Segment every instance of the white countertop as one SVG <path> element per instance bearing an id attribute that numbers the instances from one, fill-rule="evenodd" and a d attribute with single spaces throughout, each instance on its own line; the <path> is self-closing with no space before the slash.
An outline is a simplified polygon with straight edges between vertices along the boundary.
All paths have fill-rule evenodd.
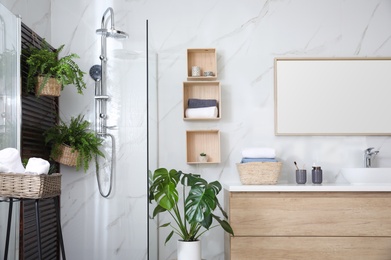
<path id="1" fill-rule="evenodd" d="M 305 184 L 282 184 L 284 183 L 273 185 L 243 185 L 240 183 L 224 183 L 223 186 L 227 191 L 234 192 L 391 192 L 391 185 L 381 184 L 355 184 L 333 183 L 313 184 L 309 183 Z"/>

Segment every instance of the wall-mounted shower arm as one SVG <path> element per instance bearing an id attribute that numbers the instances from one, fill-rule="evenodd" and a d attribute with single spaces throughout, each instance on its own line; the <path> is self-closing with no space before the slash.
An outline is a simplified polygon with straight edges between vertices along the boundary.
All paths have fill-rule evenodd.
<path id="1" fill-rule="evenodd" d="M 112 8 L 110 6 L 104 13 L 102 17 L 101 26 L 101 28 L 96 30 L 96 33 L 100 35 L 102 35 L 102 43 L 104 37 L 110 37 L 120 39 L 128 38 L 128 34 L 122 31 L 118 30 L 115 29 L 114 22 L 114 12 Z M 110 21 L 111 23 L 110 28 L 109 30 L 106 26 L 106 16 L 109 11 L 110 13 Z M 106 57 L 101 55 L 101 60 L 105 59 Z"/>
<path id="2" fill-rule="evenodd" d="M 102 30 L 104 28 L 106 28 L 105 23 L 105 18 L 107 13 L 110 12 L 111 22 L 111 28 L 113 31 L 114 27 L 114 13 L 112 8 L 110 6 L 104 13 L 102 17 L 101 26 Z"/>

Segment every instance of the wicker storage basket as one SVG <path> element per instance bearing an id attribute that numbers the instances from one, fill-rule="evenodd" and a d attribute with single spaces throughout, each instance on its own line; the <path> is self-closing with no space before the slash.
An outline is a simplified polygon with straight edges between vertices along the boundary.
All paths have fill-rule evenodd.
<path id="1" fill-rule="evenodd" d="M 44 87 L 43 87 L 41 92 L 39 92 L 39 87 L 42 83 L 44 81 L 44 77 L 42 76 L 38 76 L 36 88 L 35 90 L 37 95 L 42 96 L 53 96 L 57 97 L 60 96 L 61 90 L 61 84 L 54 78 L 49 78 L 48 81 Z"/>
<path id="2" fill-rule="evenodd" d="M 53 157 L 53 159 L 57 162 L 65 165 L 72 166 L 72 167 L 76 166 L 78 155 L 79 157 L 79 152 L 75 150 L 73 153 L 71 147 L 64 144 L 63 143 L 60 147 L 60 155 L 57 157 Z"/>
<path id="3" fill-rule="evenodd" d="M 33 199 L 45 198 L 57 196 L 61 194 L 61 173 L 56 173 L 49 175 L 44 174 L 36 175 L 32 174 L 10 173 L 0 173 L 0 197 L 28 198 Z"/>
<path id="4" fill-rule="evenodd" d="M 278 180 L 282 165 L 282 162 L 250 162 L 246 163 L 237 163 L 237 167 L 240 177 L 241 183 L 245 185 L 255 185 L 272 184 L 276 184 Z"/>

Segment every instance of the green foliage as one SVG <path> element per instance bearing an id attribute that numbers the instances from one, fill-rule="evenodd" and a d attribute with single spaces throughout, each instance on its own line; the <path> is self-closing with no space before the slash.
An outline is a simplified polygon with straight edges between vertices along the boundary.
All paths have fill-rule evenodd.
<path id="1" fill-rule="evenodd" d="M 97 155 L 104 157 L 104 154 L 98 149 L 101 145 L 103 140 L 97 136 L 92 132 L 88 130 L 90 124 L 88 121 L 84 120 L 84 116 L 78 115 L 76 118 L 74 117 L 71 118 L 69 125 L 61 120 L 59 124 L 49 129 L 44 133 L 45 137 L 45 143 L 52 143 L 52 150 L 51 157 L 55 158 L 61 155 L 61 150 L 60 148 L 61 144 L 65 144 L 71 147 L 73 151 L 77 150 L 79 152 L 79 156 L 77 159 L 76 167 L 77 171 L 82 166 L 85 172 L 89 169 L 89 162 Z"/>
<path id="2" fill-rule="evenodd" d="M 61 85 L 61 90 L 63 90 L 64 86 L 72 84 L 75 85 L 79 94 L 83 94 L 83 89 L 86 89 L 86 85 L 83 79 L 84 72 L 80 69 L 78 64 L 73 60 L 80 57 L 77 54 L 73 53 L 58 59 L 59 55 L 65 45 L 61 45 L 58 49 L 53 52 L 49 47 L 47 43 L 45 43 L 42 49 L 31 47 L 24 52 L 28 57 L 26 61 L 29 67 L 27 79 L 27 91 L 33 91 L 37 83 L 37 76 L 39 75 L 45 77 L 42 83 L 39 87 L 38 96 L 44 86 L 51 77 L 55 78 Z"/>
<path id="3" fill-rule="evenodd" d="M 153 217 L 163 212 L 168 212 L 174 220 L 176 225 L 167 222 L 159 227 L 171 226 L 173 229 L 167 237 L 165 243 L 168 242 L 174 233 L 178 234 L 183 241 L 196 241 L 204 233 L 208 230 L 219 225 L 211 227 L 214 218 L 225 231 L 232 235 L 234 234 L 232 229 L 227 221 L 228 217 L 226 213 L 222 208 L 217 197 L 222 188 L 221 184 L 217 181 L 209 183 L 198 175 L 188 173 L 184 173 L 173 169 L 169 171 L 164 168 L 158 168 L 150 178 L 150 182 L 149 203 L 155 201 L 157 205 L 154 210 Z M 180 208 L 179 204 L 180 199 L 178 189 L 182 188 L 183 204 Z M 225 218 L 223 219 L 213 213 L 218 207 Z M 178 186 L 180 182 L 182 187 Z"/>

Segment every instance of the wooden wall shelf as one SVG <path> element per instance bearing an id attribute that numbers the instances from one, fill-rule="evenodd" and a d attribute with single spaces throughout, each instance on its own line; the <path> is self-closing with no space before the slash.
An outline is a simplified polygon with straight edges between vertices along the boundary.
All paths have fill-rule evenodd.
<path id="1" fill-rule="evenodd" d="M 216 49 L 212 48 L 204 48 L 202 49 L 187 49 L 187 80 L 191 81 L 194 80 L 217 80 L 217 60 Z M 201 69 L 201 77 L 192 77 L 192 66 L 199 66 Z M 203 76 L 205 71 L 210 71 L 214 73 L 214 76 Z"/>
<path id="2" fill-rule="evenodd" d="M 193 81 L 189 82 L 183 82 L 183 120 L 216 120 L 221 118 L 221 89 L 220 82 L 216 81 L 211 82 L 207 81 Z M 217 105 L 218 113 L 217 118 L 186 118 L 186 110 L 188 107 L 188 100 L 192 98 L 195 99 L 213 99 L 217 100 Z"/>
<path id="3" fill-rule="evenodd" d="M 186 133 L 187 164 L 200 164 L 199 157 L 200 153 L 206 153 L 208 157 L 206 164 L 211 163 L 220 163 L 220 130 L 188 130 Z"/>

